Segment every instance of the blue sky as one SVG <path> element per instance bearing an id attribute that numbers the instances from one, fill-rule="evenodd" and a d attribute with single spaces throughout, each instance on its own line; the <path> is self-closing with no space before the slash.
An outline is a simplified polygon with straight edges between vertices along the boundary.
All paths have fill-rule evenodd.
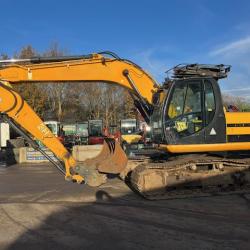
<path id="1" fill-rule="evenodd" d="M 250 98 L 250 1 L 244 0 L 191 0 L 187 1 L 183 0 L 168 1 L 160 0 L 128 0 L 124 1 L 118 0 L 74 0 L 68 1 L 62 0 L 58 1 L 52 0 L 21 0 L 0 0 L 1 12 L 1 26 L 0 53 L 6 53 L 12 55 L 26 45 L 30 44 L 38 51 L 45 51 L 53 42 L 58 42 L 61 48 L 65 50 L 70 54 L 84 54 L 106 50 L 112 50 L 122 57 L 133 60 L 147 70 L 160 82 L 164 80 L 166 70 L 176 64 L 185 62 L 214 63 L 232 64 L 233 68 L 228 80 L 222 82 L 222 88 L 225 92 Z"/>

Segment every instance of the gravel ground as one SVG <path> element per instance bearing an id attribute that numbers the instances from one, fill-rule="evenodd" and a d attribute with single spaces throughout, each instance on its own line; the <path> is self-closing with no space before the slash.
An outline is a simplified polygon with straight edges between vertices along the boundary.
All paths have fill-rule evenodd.
<path id="1" fill-rule="evenodd" d="M 119 179 L 112 179 L 102 187 L 93 188 L 64 181 L 64 177 L 49 165 L 16 165 L 8 168 L 0 167 L 0 249 L 111 249 L 250 249 L 250 193 L 238 195 L 217 196 L 198 198 L 161 201 L 147 201 L 136 195 Z"/>

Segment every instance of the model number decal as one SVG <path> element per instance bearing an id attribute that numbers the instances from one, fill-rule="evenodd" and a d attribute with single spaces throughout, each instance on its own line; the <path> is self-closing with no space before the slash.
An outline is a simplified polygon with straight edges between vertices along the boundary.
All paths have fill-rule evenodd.
<path id="1" fill-rule="evenodd" d="M 51 131 L 48 129 L 44 123 L 42 123 L 38 125 L 38 128 L 40 132 L 45 136 L 43 137 L 53 137 L 51 135 Z"/>

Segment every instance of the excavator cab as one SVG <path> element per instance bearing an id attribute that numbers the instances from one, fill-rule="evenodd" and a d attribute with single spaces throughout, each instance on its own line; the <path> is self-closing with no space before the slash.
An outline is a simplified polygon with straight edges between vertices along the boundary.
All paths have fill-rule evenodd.
<path id="1" fill-rule="evenodd" d="M 226 142 L 226 125 L 220 89 L 217 80 L 223 76 L 220 76 L 221 72 L 228 70 L 228 67 L 219 65 L 220 66 L 194 65 L 185 65 L 175 68 L 175 74 L 173 79 L 167 81 L 162 89 L 161 89 L 156 102 L 154 112 L 151 118 L 153 140 L 159 142 L 170 145 L 201 144 L 218 143 L 222 143 Z M 181 75 L 176 73 L 180 71 L 179 67 L 182 69 Z M 195 74 L 190 74 L 191 70 Z"/>

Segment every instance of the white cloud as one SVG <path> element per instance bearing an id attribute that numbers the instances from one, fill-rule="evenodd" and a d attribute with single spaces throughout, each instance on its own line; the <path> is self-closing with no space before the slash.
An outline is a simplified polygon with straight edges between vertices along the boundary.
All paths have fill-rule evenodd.
<path id="1" fill-rule="evenodd" d="M 222 45 L 215 49 L 214 49 L 208 53 L 212 61 L 216 61 L 225 64 L 233 65 L 231 71 L 227 79 L 221 81 L 222 92 L 226 92 L 227 94 L 249 98 L 250 94 L 250 37 L 249 35 L 235 41 Z"/>
<path id="2" fill-rule="evenodd" d="M 214 50 L 210 52 L 210 55 L 213 56 L 217 56 L 224 55 L 224 56 L 229 54 L 229 55 L 233 53 L 242 53 L 249 52 L 250 50 L 250 36 L 248 36 L 246 37 L 233 42 L 227 44 L 220 48 Z"/>
<path id="3" fill-rule="evenodd" d="M 241 91 L 247 91 L 245 90 L 249 91 L 250 89 L 250 87 L 245 87 L 247 88 L 242 88 L 228 89 L 224 90 L 224 92 L 228 92 Z"/>
<path id="4" fill-rule="evenodd" d="M 153 47 L 140 51 L 134 52 L 131 58 L 151 74 L 159 83 L 163 82 L 164 78 L 168 76 L 164 72 L 180 62 L 196 62 L 201 63 L 205 62 L 217 64 L 222 63 L 226 65 L 232 65 L 232 68 L 228 78 L 220 81 L 221 90 L 226 94 L 244 97 L 250 99 L 250 35 L 249 35 L 232 42 L 229 42 L 203 54 L 193 54 L 190 58 L 190 55 L 185 55 L 185 53 L 180 53 L 180 48 L 164 47 Z"/>

